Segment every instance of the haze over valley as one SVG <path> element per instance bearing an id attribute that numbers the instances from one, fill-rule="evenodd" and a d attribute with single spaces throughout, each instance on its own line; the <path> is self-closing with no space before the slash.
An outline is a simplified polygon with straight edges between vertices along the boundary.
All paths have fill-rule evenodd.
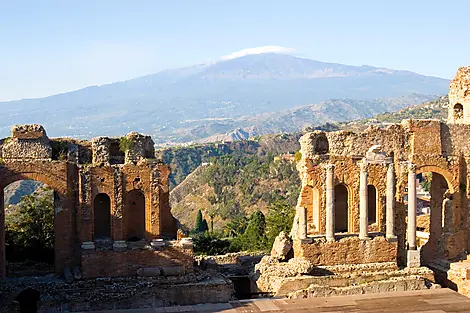
<path id="1" fill-rule="evenodd" d="M 447 92 L 450 80 L 422 75 L 408 71 L 388 69 L 370 66 L 354 66 L 323 62 L 277 53 L 264 53 L 247 55 L 218 62 L 162 71 L 158 73 L 126 81 L 99 86 L 94 86 L 45 98 L 29 99 L 1 103 L 0 136 L 7 137 L 13 124 L 38 123 L 44 125 L 51 137 L 64 136 L 87 139 L 97 136 L 120 136 L 132 131 L 150 134 L 158 145 L 203 141 L 245 139 L 252 136 L 274 133 L 299 131 L 306 126 L 315 126 L 323 123 L 371 117 L 376 114 L 392 111 L 434 99 Z"/>

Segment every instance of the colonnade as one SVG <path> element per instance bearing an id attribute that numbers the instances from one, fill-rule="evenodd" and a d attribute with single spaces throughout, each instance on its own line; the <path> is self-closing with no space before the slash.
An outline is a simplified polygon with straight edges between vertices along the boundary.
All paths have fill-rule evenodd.
<path id="1" fill-rule="evenodd" d="M 409 250 L 416 250 L 416 208 L 417 204 L 416 183 L 416 166 L 413 164 L 408 164 L 408 218 L 407 241 Z M 326 227 L 325 236 L 328 241 L 335 241 L 335 193 L 334 174 L 335 164 L 327 164 L 325 167 L 326 180 L 325 178 L 326 188 L 326 219 Z M 394 163 L 387 163 L 386 187 L 386 237 L 389 239 L 396 238 L 394 231 L 395 209 L 395 189 L 396 181 L 395 176 Z M 359 239 L 365 239 L 369 237 L 368 226 L 368 164 L 367 159 L 363 159 L 360 165 L 360 193 L 359 206 L 360 224 Z M 305 208 L 300 208 L 299 215 L 299 239 L 307 238 L 307 216 Z"/>

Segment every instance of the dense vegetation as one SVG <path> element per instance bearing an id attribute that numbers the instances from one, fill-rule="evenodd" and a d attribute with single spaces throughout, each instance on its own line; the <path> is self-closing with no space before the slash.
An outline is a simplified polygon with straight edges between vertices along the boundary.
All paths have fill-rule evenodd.
<path id="1" fill-rule="evenodd" d="M 294 215 L 294 211 L 290 205 L 283 201 L 277 201 L 272 204 L 266 217 L 261 211 L 256 211 L 249 217 L 239 217 L 228 223 L 226 228 L 221 232 L 207 231 L 197 232 L 193 232 L 194 240 L 194 253 L 210 255 L 223 254 L 230 252 L 247 251 L 259 251 L 267 252 L 271 248 L 276 236 L 282 231 L 289 233 L 293 222 Z"/>
<path id="2" fill-rule="evenodd" d="M 41 189 L 29 195 L 24 196 L 18 204 L 8 210 L 5 219 L 5 239 L 7 246 L 7 256 L 10 261 L 17 261 L 32 260 L 53 263 L 54 253 L 54 219 L 53 196 L 52 190 L 46 187 L 42 187 Z"/>

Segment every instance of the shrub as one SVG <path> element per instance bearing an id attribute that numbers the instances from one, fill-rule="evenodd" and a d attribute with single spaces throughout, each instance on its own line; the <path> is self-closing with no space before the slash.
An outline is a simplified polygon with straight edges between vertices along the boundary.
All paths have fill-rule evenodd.
<path id="1" fill-rule="evenodd" d="M 230 252 L 230 240 L 220 238 L 218 235 L 209 232 L 205 232 L 195 235 L 193 239 L 194 252 L 199 255 L 214 255 L 225 254 Z"/>

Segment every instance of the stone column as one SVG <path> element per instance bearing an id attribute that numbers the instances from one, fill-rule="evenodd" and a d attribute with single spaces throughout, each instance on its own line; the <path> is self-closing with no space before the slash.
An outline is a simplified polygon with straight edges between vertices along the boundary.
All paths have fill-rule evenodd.
<path id="1" fill-rule="evenodd" d="M 409 250 L 416 250 L 416 222 L 417 198 L 416 189 L 416 167 L 414 164 L 410 164 L 408 168 L 408 244 Z"/>
<path id="2" fill-rule="evenodd" d="M 334 191 L 334 164 L 328 164 L 326 167 L 326 239 L 329 241 L 335 241 L 334 235 L 335 231 L 335 211 L 334 200 L 335 196 Z"/>
<path id="3" fill-rule="evenodd" d="M 387 174 L 386 197 L 386 238 L 396 238 L 394 234 L 395 202 L 395 180 L 394 167 L 394 163 L 390 163 L 388 166 Z"/>
<path id="4" fill-rule="evenodd" d="M 307 219 L 306 208 L 304 207 L 298 207 L 299 221 L 299 234 L 298 232 L 299 239 L 306 239 L 307 237 Z"/>
<path id="5" fill-rule="evenodd" d="M 368 178 L 367 166 L 368 166 L 366 159 L 363 159 L 360 165 L 360 226 L 359 239 L 368 239 L 368 186 L 367 182 Z"/>

